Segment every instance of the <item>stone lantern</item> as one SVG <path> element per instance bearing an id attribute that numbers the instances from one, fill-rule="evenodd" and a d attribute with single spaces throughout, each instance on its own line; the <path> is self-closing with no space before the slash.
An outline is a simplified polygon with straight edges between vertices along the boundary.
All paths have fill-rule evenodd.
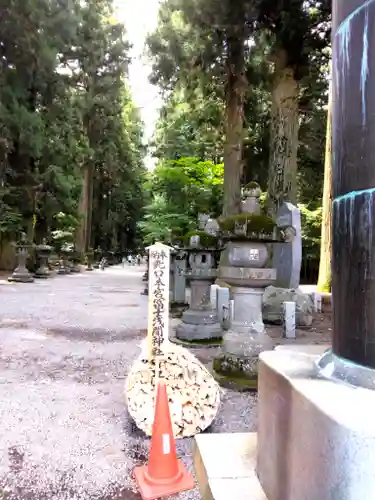
<path id="1" fill-rule="evenodd" d="M 36 246 L 36 251 L 39 261 L 39 266 L 35 273 L 35 278 L 41 278 L 45 279 L 49 277 L 51 273 L 48 266 L 48 259 L 54 247 L 47 245 L 44 239 L 42 244 Z"/>
<path id="2" fill-rule="evenodd" d="M 219 322 L 216 309 L 213 309 L 210 298 L 210 287 L 216 278 L 216 271 L 214 268 L 214 259 L 213 254 L 216 249 L 202 246 L 201 243 L 201 237 L 197 234 L 190 237 L 190 248 L 188 248 L 190 269 L 186 274 L 186 279 L 190 281 L 191 293 L 189 309 L 184 312 L 182 316 L 182 323 L 176 328 L 176 335 L 177 339 L 189 342 L 221 339 L 223 334 L 221 326 Z"/>
<path id="3" fill-rule="evenodd" d="M 86 252 L 84 262 L 85 260 L 86 270 L 88 271 L 92 271 L 94 270 L 93 265 L 94 252 L 93 251 L 90 247 Z"/>
<path id="4" fill-rule="evenodd" d="M 233 303 L 232 319 L 229 331 L 225 334 L 223 348 L 214 361 L 214 369 L 219 374 L 248 381 L 250 387 L 256 384 L 258 355 L 261 351 L 272 348 L 272 341 L 265 332 L 262 314 L 262 297 L 266 287 L 276 283 L 276 269 L 271 266 L 273 245 L 276 237 L 276 224 L 270 217 L 262 214 L 259 200 L 261 193 L 258 183 L 250 183 L 243 191 L 242 213 L 237 216 L 227 218 L 220 221 L 223 239 L 226 244 L 221 256 L 218 274 L 219 278 L 230 285 L 230 292 Z"/>
<path id="5" fill-rule="evenodd" d="M 68 246 L 66 245 L 61 248 L 60 255 L 58 274 L 64 275 L 66 274 L 70 274 L 71 270 L 71 266 L 70 265 L 69 260 L 72 254 L 72 249 Z"/>
<path id="6" fill-rule="evenodd" d="M 27 242 L 26 236 L 27 235 L 23 234 L 20 241 L 16 246 L 17 262 L 17 266 L 10 277 L 9 276 L 8 281 L 12 282 L 29 283 L 34 281 L 34 278 L 27 268 L 26 265 L 30 250 L 34 246 Z"/>

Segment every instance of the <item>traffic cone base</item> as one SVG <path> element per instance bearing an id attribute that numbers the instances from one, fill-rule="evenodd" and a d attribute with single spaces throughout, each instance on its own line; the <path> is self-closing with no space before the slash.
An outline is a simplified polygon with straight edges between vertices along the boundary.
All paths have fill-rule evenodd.
<path id="1" fill-rule="evenodd" d="M 155 500 L 167 496 L 190 490 L 194 488 L 194 480 L 191 474 L 187 472 L 180 460 L 178 460 L 178 474 L 173 478 L 163 481 L 155 481 L 148 475 L 148 466 L 146 465 L 134 468 L 134 476 L 139 488 L 140 493 L 143 500 Z"/>
<path id="2" fill-rule="evenodd" d="M 159 381 L 157 389 L 154 424 L 153 423 L 151 446 L 148 464 L 134 468 L 134 476 L 137 483 L 143 500 L 154 500 L 179 493 L 194 488 L 194 481 L 192 476 L 185 468 L 181 461 L 177 458 L 170 414 L 168 398 L 165 382 Z"/>

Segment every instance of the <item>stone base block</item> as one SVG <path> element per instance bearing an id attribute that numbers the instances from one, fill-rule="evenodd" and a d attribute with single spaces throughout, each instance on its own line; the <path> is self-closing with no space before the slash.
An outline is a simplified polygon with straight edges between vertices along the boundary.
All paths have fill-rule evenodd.
<path id="1" fill-rule="evenodd" d="M 8 279 L 9 282 L 27 283 L 31 283 L 34 282 L 34 277 L 28 271 L 26 272 L 19 272 L 15 271 Z"/>
<path id="2" fill-rule="evenodd" d="M 216 379 L 222 386 L 232 388 L 239 390 L 256 390 L 258 378 L 258 361 L 260 353 L 273 348 L 273 342 L 266 334 L 244 335 L 232 330 L 225 334 L 223 347 L 222 351 L 214 358 L 213 365 L 214 372 L 218 375 Z"/>
<path id="3" fill-rule="evenodd" d="M 219 323 L 218 316 L 216 310 L 211 309 L 203 310 L 199 310 L 189 309 L 183 312 L 182 318 L 183 322 L 194 325 L 211 325 Z"/>
<path id="4" fill-rule="evenodd" d="M 49 278 L 51 273 L 47 267 L 42 267 L 44 268 L 40 268 L 35 272 L 34 277 L 40 279 L 45 279 Z"/>
<path id="5" fill-rule="evenodd" d="M 319 357 L 316 353 L 312 353 L 287 349 L 279 349 L 272 352 L 265 352 L 260 355 L 258 393 L 258 447 L 257 470 L 259 479 L 268 500 L 373 500 L 375 496 L 375 391 L 350 386 L 318 378 L 315 363 Z"/>
<path id="6" fill-rule="evenodd" d="M 57 273 L 57 274 L 61 275 L 65 275 L 70 274 L 71 271 L 70 270 L 68 267 L 59 267 Z"/>
<path id="7" fill-rule="evenodd" d="M 221 347 L 223 342 L 221 338 L 204 340 L 198 340 L 192 341 L 182 340 L 177 338 L 175 329 L 171 329 L 168 337 L 170 342 L 188 348 L 196 349 L 205 348 L 217 348 Z M 210 370 L 210 365 L 205 367 Z"/>
<path id="8" fill-rule="evenodd" d="M 267 500 L 255 472 L 257 442 L 255 433 L 243 433 L 229 434 L 201 434 L 196 436 L 194 440 L 194 465 L 202 500 Z"/>
<path id="9" fill-rule="evenodd" d="M 219 323 L 209 324 L 194 324 L 182 323 L 176 327 L 176 337 L 181 340 L 190 341 L 197 341 L 216 339 L 222 339 L 223 335 L 223 331 Z"/>
<path id="10" fill-rule="evenodd" d="M 214 376 L 218 383 L 222 386 L 227 388 L 241 391 L 248 390 L 256 390 L 258 381 L 258 356 L 248 357 L 222 352 L 215 357 L 213 363 Z"/>

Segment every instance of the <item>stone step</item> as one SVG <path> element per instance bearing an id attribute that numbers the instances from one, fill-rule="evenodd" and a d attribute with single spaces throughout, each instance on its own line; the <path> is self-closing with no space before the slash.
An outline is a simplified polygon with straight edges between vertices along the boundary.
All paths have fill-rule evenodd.
<path id="1" fill-rule="evenodd" d="M 194 464 L 199 487 L 203 500 L 267 500 L 256 474 L 255 469 L 256 463 L 257 437 L 256 433 L 223 433 L 221 434 L 200 434 L 195 437 L 194 446 Z"/>

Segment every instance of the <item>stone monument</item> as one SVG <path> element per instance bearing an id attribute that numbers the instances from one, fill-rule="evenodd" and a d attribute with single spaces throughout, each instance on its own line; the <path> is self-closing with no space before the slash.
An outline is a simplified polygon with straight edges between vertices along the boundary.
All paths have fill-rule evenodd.
<path id="1" fill-rule="evenodd" d="M 259 200 L 261 193 L 258 183 L 250 183 L 244 190 L 244 199 L 242 207 L 242 214 L 221 221 L 221 226 L 224 232 L 223 237 L 229 239 L 221 255 L 219 270 L 219 277 L 231 286 L 230 291 L 234 309 L 231 314 L 232 319 L 229 331 L 225 334 L 223 350 L 214 360 L 214 368 L 216 373 L 247 381 L 250 388 L 256 386 L 258 356 L 261 351 L 272 347 L 271 339 L 265 334 L 262 316 L 262 297 L 265 287 L 276 283 L 276 269 L 269 266 L 272 256 L 272 247 L 276 224 L 271 218 L 262 214 Z"/>
<path id="2" fill-rule="evenodd" d="M 39 260 L 39 264 L 38 268 L 35 273 L 35 277 L 38 278 L 45 279 L 49 277 L 51 273 L 48 266 L 48 259 L 53 249 L 52 246 L 48 245 L 44 239 L 42 244 L 36 246 L 36 250 L 37 256 Z"/>
<path id="3" fill-rule="evenodd" d="M 63 246 L 60 251 L 60 255 L 58 271 L 56 272 L 60 275 L 64 275 L 69 274 L 71 273 L 69 262 L 70 250 L 67 246 Z"/>
<path id="4" fill-rule="evenodd" d="M 201 244 L 200 235 L 190 237 L 189 263 L 191 270 L 186 273 L 186 277 L 190 282 L 191 292 L 189 309 L 185 311 L 182 316 L 182 323 L 177 326 L 176 331 L 176 336 L 179 340 L 192 342 L 196 341 L 215 340 L 222 338 L 223 332 L 218 317 L 217 310 L 212 306 L 210 292 L 210 288 L 216 277 L 216 270 L 212 268 L 214 264 L 213 253 L 214 249 L 205 247 Z"/>
<path id="5" fill-rule="evenodd" d="M 274 244 L 273 255 L 273 268 L 277 270 L 276 282 L 276 286 L 281 288 L 294 289 L 298 288 L 300 281 L 300 277 L 302 258 L 301 218 L 299 208 L 288 202 L 284 202 L 280 207 L 276 217 L 276 223 L 278 228 L 285 233 L 285 241 Z"/>
<path id="6" fill-rule="evenodd" d="M 170 293 L 170 306 L 172 307 L 176 306 L 177 307 L 186 306 L 186 269 L 187 261 L 186 263 L 187 254 L 183 249 L 175 248 L 171 253 L 171 276 L 170 278 L 171 282 Z"/>
<path id="7" fill-rule="evenodd" d="M 333 0 L 333 52 L 332 56 L 333 88 L 332 130 L 333 138 L 333 233 L 332 266 L 333 325 L 333 347 L 320 357 L 308 352 L 296 352 L 286 349 L 262 354 L 260 358 L 258 420 L 258 443 L 257 472 L 267 500 L 370 500 L 375 498 L 375 424 L 373 416 L 375 412 L 375 246 L 373 240 L 375 228 L 375 172 L 374 161 L 375 139 L 375 100 L 372 84 L 375 80 L 375 24 L 375 0 Z"/>
<path id="8" fill-rule="evenodd" d="M 34 278 L 27 268 L 26 266 L 27 260 L 29 256 L 29 252 L 33 245 L 28 243 L 26 239 L 26 235 L 23 234 L 20 241 L 16 246 L 16 252 L 18 261 L 17 266 L 10 277 L 7 280 L 11 282 L 28 283 L 34 282 Z"/>
<path id="9" fill-rule="evenodd" d="M 263 319 L 265 323 L 283 324 L 284 316 L 284 302 L 294 301 L 296 305 L 296 324 L 299 326 L 311 326 L 313 319 L 314 306 L 312 296 L 305 293 L 299 288 L 302 257 L 302 240 L 301 229 L 300 210 L 289 202 L 284 202 L 280 207 L 276 217 L 277 231 L 282 237 L 282 241 L 274 243 L 273 250 L 273 266 L 276 270 L 276 286 L 267 287 L 263 296 Z"/>

